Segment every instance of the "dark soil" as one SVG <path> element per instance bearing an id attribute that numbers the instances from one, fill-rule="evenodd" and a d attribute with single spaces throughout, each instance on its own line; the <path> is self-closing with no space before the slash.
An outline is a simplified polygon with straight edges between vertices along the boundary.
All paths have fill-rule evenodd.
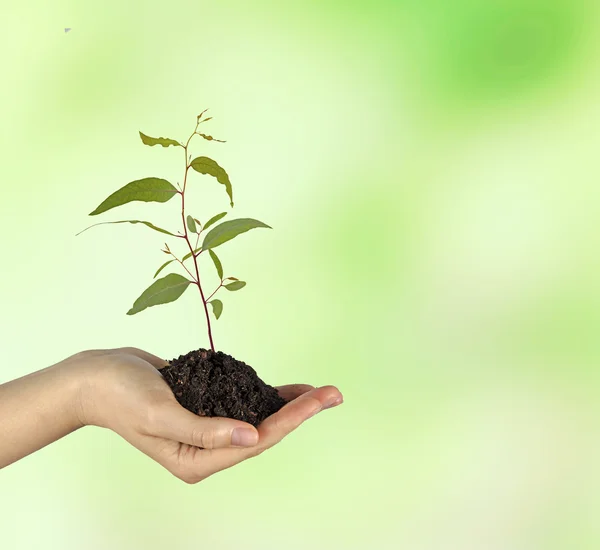
<path id="1" fill-rule="evenodd" d="M 281 409 L 286 403 L 275 388 L 263 382 L 252 367 L 222 352 L 200 348 L 170 361 L 169 365 L 159 370 L 172 390 L 178 402 L 184 407 L 194 413 L 203 416 L 221 416 L 240 420 L 256 426 L 266 418 Z"/>

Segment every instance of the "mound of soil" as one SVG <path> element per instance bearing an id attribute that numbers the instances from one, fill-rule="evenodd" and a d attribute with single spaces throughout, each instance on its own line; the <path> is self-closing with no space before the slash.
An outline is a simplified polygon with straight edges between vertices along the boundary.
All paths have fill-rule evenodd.
<path id="1" fill-rule="evenodd" d="M 266 418 L 280 409 L 287 403 L 273 387 L 263 382 L 252 367 L 223 352 L 200 348 L 170 361 L 168 366 L 164 367 L 160 371 L 179 403 L 188 410 L 202 416 L 219 416 L 232 418 L 249 423 L 256 427 Z"/>

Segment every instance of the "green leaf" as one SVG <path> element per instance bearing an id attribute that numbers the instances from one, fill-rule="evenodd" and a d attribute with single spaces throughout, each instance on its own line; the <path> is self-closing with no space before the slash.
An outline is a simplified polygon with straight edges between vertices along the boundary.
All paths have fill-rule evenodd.
<path id="1" fill-rule="evenodd" d="M 158 145 L 162 145 L 163 147 L 167 147 L 172 145 L 179 146 L 183 147 L 183 145 L 176 141 L 168 138 L 153 138 L 148 136 L 144 134 L 140 131 L 139 133 L 142 140 L 144 144 L 151 146 Z"/>
<path id="2" fill-rule="evenodd" d="M 151 306 L 173 302 L 180 297 L 191 283 L 191 281 L 181 275 L 172 273 L 156 281 L 142 293 L 142 295 L 134 302 L 133 306 L 127 313 L 127 315 L 132 315 L 140 312 Z"/>
<path id="3" fill-rule="evenodd" d="M 182 258 L 182 261 L 184 261 L 192 256 L 192 252 L 191 252 L 187 254 Z M 203 249 L 201 247 L 194 250 L 194 253 L 196 253 Z"/>
<path id="4" fill-rule="evenodd" d="M 214 138 L 212 136 L 201 133 L 196 133 L 205 139 L 206 140 L 211 141 L 215 141 L 223 143 L 225 143 L 225 141 Z"/>
<path id="5" fill-rule="evenodd" d="M 246 286 L 246 282 L 238 280 L 234 282 L 223 286 L 230 291 L 235 291 L 239 290 L 245 286 Z"/>
<path id="6" fill-rule="evenodd" d="M 213 312 L 217 320 L 218 319 L 219 319 L 223 309 L 223 304 L 221 300 L 216 299 L 209 302 L 213 308 Z"/>
<path id="7" fill-rule="evenodd" d="M 158 269 L 153 278 L 156 278 L 161 271 L 168 265 L 172 262 L 176 260 L 172 259 L 166 262 Z"/>
<path id="8" fill-rule="evenodd" d="M 219 259 L 215 253 L 214 252 L 214 251 L 209 249 L 209 253 L 212 259 L 215 266 L 220 279 L 222 280 L 223 278 L 223 272 L 222 265 Z"/>
<path id="9" fill-rule="evenodd" d="M 228 212 L 223 212 L 221 213 L 216 215 L 209 219 L 205 225 L 203 226 L 203 230 L 207 229 L 209 227 L 224 217 L 227 213 Z"/>
<path id="10" fill-rule="evenodd" d="M 189 230 L 193 233 L 197 233 L 196 223 L 195 222 L 194 218 L 189 215 L 187 217 L 187 226 Z"/>
<path id="11" fill-rule="evenodd" d="M 238 235 L 251 229 L 260 227 L 271 228 L 271 227 L 257 220 L 248 218 L 244 218 L 227 221 L 215 227 L 205 236 L 202 247 L 204 249 L 214 248 L 232 239 Z"/>
<path id="12" fill-rule="evenodd" d="M 233 208 L 232 188 L 229 177 L 224 169 L 213 160 L 207 157 L 198 157 L 192 161 L 190 166 L 199 173 L 211 175 L 215 177 L 219 183 L 223 184 L 230 199 L 230 204 Z"/>
<path id="13" fill-rule="evenodd" d="M 132 201 L 155 202 L 164 203 L 171 199 L 179 191 L 170 183 L 164 179 L 151 177 L 133 181 L 123 187 L 112 194 L 99 205 L 94 211 L 89 214 L 91 216 L 99 214 L 118 206 L 125 204 Z"/>
<path id="14" fill-rule="evenodd" d="M 168 231 L 158 227 L 151 223 L 146 221 L 134 220 L 121 220 L 123 221 L 102 222 L 92 225 L 78 233 L 76 236 L 82 233 L 92 227 L 105 224 L 129 223 L 134 224 L 140 223 L 145 225 L 159 232 L 173 236 L 178 236 Z"/>

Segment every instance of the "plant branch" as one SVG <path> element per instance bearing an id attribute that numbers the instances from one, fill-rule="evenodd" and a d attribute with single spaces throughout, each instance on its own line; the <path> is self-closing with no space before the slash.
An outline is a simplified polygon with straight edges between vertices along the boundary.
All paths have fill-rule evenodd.
<path id="1" fill-rule="evenodd" d="M 174 259 L 178 261 L 184 268 L 191 277 L 194 282 L 194 284 L 198 284 L 197 280 L 195 279 L 193 275 L 181 260 L 175 256 L 171 251 L 170 253 Z"/>
<path id="2" fill-rule="evenodd" d="M 216 293 L 223 285 L 223 281 L 222 279 L 220 284 L 215 291 L 211 294 L 207 300 L 208 302 Z"/>

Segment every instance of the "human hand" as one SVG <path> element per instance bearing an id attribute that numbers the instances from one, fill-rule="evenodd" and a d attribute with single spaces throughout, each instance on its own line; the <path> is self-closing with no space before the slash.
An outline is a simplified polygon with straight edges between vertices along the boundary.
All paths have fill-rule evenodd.
<path id="1" fill-rule="evenodd" d="M 82 425 L 94 425 L 111 429 L 184 482 L 192 484 L 203 480 L 215 473 L 261 453 L 275 445 L 309 418 L 320 411 L 341 404 L 343 396 L 335 386 L 314 387 L 310 385 L 294 384 L 276 387 L 279 393 L 288 403 L 276 413 L 266 419 L 256 428 L 246 422 L 220 417 L 201 417 L 187 410 L 180 405 L 158 370 L 169 363 L 158 357 L 134 347 L 83 351 L 62 362 L 81 372 L 82 378 L 78 399 L 77 414 Z"/>

